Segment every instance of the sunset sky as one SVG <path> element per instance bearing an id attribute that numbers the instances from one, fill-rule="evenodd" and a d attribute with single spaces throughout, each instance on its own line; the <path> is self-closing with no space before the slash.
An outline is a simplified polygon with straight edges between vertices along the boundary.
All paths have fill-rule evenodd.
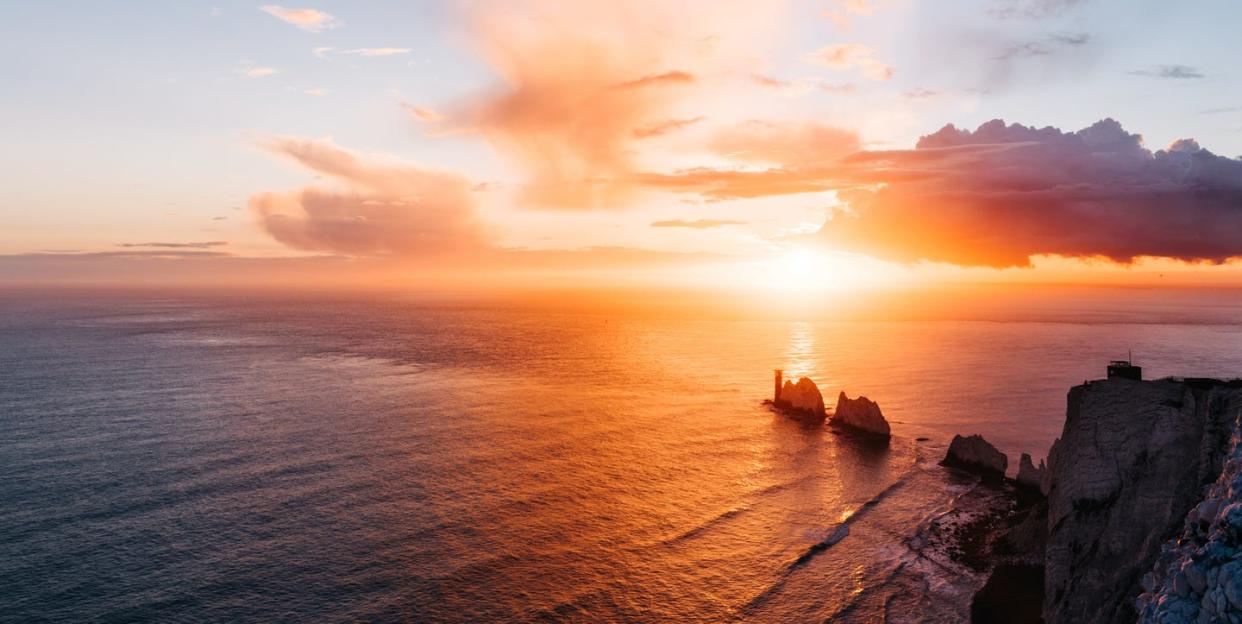
<path id="1" fill-rule="evenodd" d="M 319 2 L 284 6 L 233 2 L 11 3 L 3 23 L 0 177 L 0 284 L 388 284 L 406 287 L 639 284 L 791 289 L 812 279 L 821 288 L 950 281 L 1242 284 L 1242 216 L 1241 4 L 1232 1 L 1012 0 L 829 0 L 782 2 Z"/>

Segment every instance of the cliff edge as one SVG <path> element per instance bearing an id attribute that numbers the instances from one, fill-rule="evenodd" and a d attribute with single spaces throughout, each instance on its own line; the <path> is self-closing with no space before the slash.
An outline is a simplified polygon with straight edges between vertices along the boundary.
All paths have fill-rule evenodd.
<path id="1" fill-rule="evenodd" d="M 1142 592 L 1141 579 L 1147 574 L 1148 589 L 1155 589 L 1151 574 L 1164 544 L 1183 529 L 1189 513 L 1208 495 L 1210 487 L 1221 475 L 1242 408 L 1242 383 L 1198 379 L 1143 381 L 1120 379 L 1090 382 L 1070 390 L 1063 433 L 1049 451 L 1047 480 L 1048 520 L 1043 617 L 1048 624 L 1075 622 L 1133 622 L 1139 617 L 1136 602 Z"/>

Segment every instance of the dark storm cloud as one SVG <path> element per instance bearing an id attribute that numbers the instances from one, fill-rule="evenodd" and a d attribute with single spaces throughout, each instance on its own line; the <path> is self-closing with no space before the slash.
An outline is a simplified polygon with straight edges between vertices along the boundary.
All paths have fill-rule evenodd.
<path id="1" fill-rule="evenodd" d="M 821 236 L 836 245 L 902 261 L 931 260 L 967 265 L 1025 266 L 1032 255 L 1047 254 L 1083 257 L 1104 257 L 1123 263 L 1144 255 L 1215 263 L 1242 255 L 1242 161 L 1215 155 L 1191 140 L 1180 140 L 1163 150 L 1152 151 L 1144 146 L 1140 135 L 1127 133 L 1115 120 L 1105 119 L 1077 132 L 1012 125 L 994 119 L 972 132 L 949 126 L 921 139 L 914 150 L 857 156 L 853 159 L 892 181 L 893 174 L 904 171 L 909 177 L 879 186 L 847 188 L 839 193 L 851 212 L 837 214 L 821 229 Z M 866 170 L 854 173 L 857 179 L 866 180 Z"/>

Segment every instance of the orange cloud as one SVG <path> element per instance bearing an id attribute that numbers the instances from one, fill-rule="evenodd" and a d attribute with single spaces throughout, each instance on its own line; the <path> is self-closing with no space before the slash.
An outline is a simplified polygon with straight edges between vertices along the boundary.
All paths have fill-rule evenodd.
<path id="1" fill-rule="evenodd" d="M 481 225 L 476 221 L 470 181 L 458 175 L 421 169 L 407 164 L 365 157 L 338 147 L 326 141 L 280 138 L 267 141 L 264 146 L 274 153 L 293 159 L 300 166 L 339 182 L 337 188 L 311 187 L 283 193 L 260 193 L 250 198 L 249 207 L 265 231 L 275 239 L 297 249 L 356 255 L 412 255 L 477 249 L 485 246 Z"/>
<path id="2" fill-rule="evenodd" d="M 844 43 L 825 46 L 805 56 L 804 60 L 809 63 L 841 71 L 857 68 L 866 79 L 877 81 L 886 81 L 892 78 L 894 71 L 892 67 L 874 58 L 874 50 L 867 46 L 856 43 Z"/>
<path id="3" fill-rule="evenodd" d="M 477 130 L 526 175 L 523 199 L 527 205 L 546 208 L 585 209 L 617 205 L 627 196 L 639 161 L 635 142 L 683 127 L 669 121 L 699 116 L 676 115 L 679 106 L 693 101 L 714 77 L 724 74 L 730 61 L 746 49 L 769 7 L 757 8 L 753 3 L 729 1 L 714 4 L 701 20 L 685 20 L 688 9 L 683 3 L 658 2 L 620 3 L 592 0 L 570 3 L 526 0 L 511 2 L 483 2 L 476 13 L 475 32 L 478 48 L 503 81 L 500 87 L 469 105 L 460 117 Z"/>
<path id="4" fill-rule="evenodd" d="M 857 134 L 852 131 L 836 128 L 813 122 L 780 122 L 752 120 L 720 131 L 711 140 L 710 147 L 715 151 L 731 159 L 749 162 L 757 162 L 794 167 L 811 167 L 833 162 L 860 149 L 860 142 Z"/>
<path id="5" fill-rule="evenodd" d="M 327 29 L 336 27 L 339 23 L 332 15 L 318 10 L 307 8 L 288 8 L 277 5 L 262 5 L 259 9 L 285 22 L 307 31 L 317 33 Z"/>
<path id="6" fill-rule="evenodd" d="M 439 123 L 445 120 L 445 116 L 431 109 L 410 104 L 406 102 L 401 102 L 401 107 L 405 109 L 413 118 L 420 122 L 427 123 Z"/>
<path id="7" fill-rule="evenodd" d="M 703 116 L 684 119 L 670 119 L 653 122 L 643 126 L 634 129 L 633 133 L 636 138 L 649 138 L 666 135 L 677 131 L 704 120 Z"/>

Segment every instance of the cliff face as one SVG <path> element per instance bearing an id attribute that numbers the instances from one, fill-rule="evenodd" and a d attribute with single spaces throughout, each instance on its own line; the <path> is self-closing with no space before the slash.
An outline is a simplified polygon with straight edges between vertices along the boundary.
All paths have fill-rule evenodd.
<path id="1" fill-rule="evenodd" d="M 1206 381 L 1141 381 L 1116 379 L 1079 385 L 1070 391 L 1063 434 L 1050 451 L 1047 482 L 1049 512 L 1045 578 L 1044 620 L 1050 624 L 1073 622 L 1135 622 L 1141 577 L 1152 569 L 1163 543 L 1181 529 L 1188 512 L 1204 498 L 1208 486 L 1220 476 L 1242 401 L 1242 389 L 1235 384 Z"/>
<path id="2" fill-rule="evenodd" d="M 1193 622 L 1242 622 L 1242 491 L 1242 448 L 1239 444 L 1239 435 L 1234 433 L 1232 448 L 1220 477 L 1209 489 L 1205 498 L 1188 513 L 1181 531 L 1175 538 L 1162 545 L 1155 567 L 1141 578 L 1143 593 L 1136 602 L 1142 624 L 1189 624 Z"/>

